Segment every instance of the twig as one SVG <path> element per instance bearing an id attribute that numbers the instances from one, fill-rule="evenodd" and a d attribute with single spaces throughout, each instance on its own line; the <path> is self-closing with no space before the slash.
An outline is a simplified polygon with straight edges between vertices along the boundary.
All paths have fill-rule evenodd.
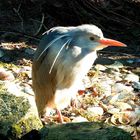
<path id="1" fill-rule="evenodd" d="M 79 16 L 77 11 L 80 9 L 76 8 L 75 7 L 76 3 L 78 7 L 78 5 L 76 1 L 73 2 L 71 2 L 70 5 L 73 9 L 76 15 L 76 17 L 82 25 L 82 22 Z"/>
<path id="2" fill-rule="evenodd" d="M 137 54 L 130 54 L 119 52 L 114 52 L 102 51 L 97 52 L 100 54 L 100 53 L 107 54 L 120 54 L 126 56 L 134 56 Z M 140 56 L 140 55 L 138 55 L 136 56 Z"/>
<path id="3" fill-rule="evenodd" d="M 30 18 L 30 20 L 35 21 L 35 22 L 41 23 L 41 22 L 35 19 Z M 48 29 L 43 22 L 42 25 L 45 28 L 45 30 L 48 30 Z M 44 13 L 43 13 L 44 16 Z M 45 16 L 44 19 L 45 19 Z M 44 22 L 44 21 L 43 21 Z"/>
<path id="4" fill-rule="evenodd" d="M 113 11 L 108 11 L 111 13 L 121 18 L 118 20 L 122 20 L 121 24 L 122 23 L 125 22 L 127 24 L 134 23 L 138 25 L 140 25 L 138 22 L 133 21 L 130 19 L 128 19 L 128 18 L 121 15 Z M 123 21 L 123 19 L 124 19 L 124 20 Z M 128 21 L 128 22 L 127 23 L 127 21 Z"/>
<path id="5" fill-rule="evenodd" d="M 14 7 L 13 9 L 14 11 L 18 16 L 21 21 L 21 26 L 23 31 L 24 30 L 23 23 L 23 19 L 19 13 L 19 7 L 17 11 Z"/>
<path id="6" fill-rule="evenodd" d="M 4 33 L 11 33 L 20 34 L 24 36 L 25 37 L 33 39 L 37 41 L 40 41 L 40 39 L 26 34 L 24 32 L 24 34 L 19 32 L 11 31 L 0 31 L 1 34 L 1 32 Z"/>
<path id="7" fill-rule="evenodd" d="M 2 43 L 1 42 L 0 47 L 6 46 L 17 45 L 15 46 L 19 45 L 23 45 L 23 43 Z"/>
<path id="8" fill-rule="evenodd" d="M 4 105 L 6 109 L 6 110 L 10 112 L 10 108 L 9 110 L 8 107 L 4 101 L 4 100 L 0 98 L 0 101 L 2 101 L 1 105 Z"/>
<path id="9" fill-rule="evenodd" d="M 43 25 L 44 21 L 44 13 L 42 13 L 42 18 L 41 22 L 39 21 L 37 22 L 40 22 L 40 25 L 38 29 L 34 35 L 35 36 L 39 33 Z"/>
<path id="10" fill-rule="evenodd" d="M 22 1 L 20 1 L 20 3 L 17 9 L 17 12 L 19 12 L 19 9 L 20 11 Z"/>

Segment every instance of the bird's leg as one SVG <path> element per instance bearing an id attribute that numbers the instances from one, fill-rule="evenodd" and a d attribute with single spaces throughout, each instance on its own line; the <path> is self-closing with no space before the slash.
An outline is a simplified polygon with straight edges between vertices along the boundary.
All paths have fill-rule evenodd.
<path id="1" fill-rule="evenodd" d="M 41 113 L 39 114 L 41 115 L 39 115 L 43 124 L 47 124 L 47 123 L 51 122 L 51 117 L 50 116 L 52 109 L 48 107 L 46 107 L 44 111 Z"/>
<path id="2" fill-rule="evenodd" d="M 60 110 L 58 109 L 56 109 L 57 115 L 58 113 L 58 118 L 60 123 L 64 123 L 62 115 Z"/>
<path id="3" fill-rule="evenodd" d="M 71 99 L 71 107 L 76 108 L 77 108 L 78 104 L 76 97 L 75 99 Z"/>
<path id="4" fill-rule="evenodd" d="M 74 94 L 74 95 L 71 99 L 70 106 L 73 108 L 77 108 L 78 106 L 78 99 L 77 98 L 78 94 Z"/>

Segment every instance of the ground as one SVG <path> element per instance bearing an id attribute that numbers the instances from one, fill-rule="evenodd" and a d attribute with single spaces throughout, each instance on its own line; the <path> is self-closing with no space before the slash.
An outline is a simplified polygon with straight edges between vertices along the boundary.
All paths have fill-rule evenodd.
<path id="1" fill-rule="evenodd" d="M 32 84 L 31 69 L 34 52 L 37 46 L 43 32 L 54 26 L 62 25 L 66 26 L 77 25 L 85 23 L 95 24 L 103 30 L 105 37 L 120 40 L 129 46 L 126 48 L 120 48 L 108 47 L 108 48 L 98 52 L 98 58 L 88 74 L 83 81 L 83 88 L 79 87 L 79 92 L 77 93 L 78 103 L 78 108 L 72 108 L 69 107 L 62 111 L 63 115 L 67 117 L 65 121 L 67 122 L 98 121 L 122 128 L 126 131 L 130 132 L 132 137 L 136 140 L 140 138 L 140 96 L 140 57 L 139 53 L 140 49 L 140 9 L 140 4 L 138 0 L 114 0 L 106 1 L 102 0 L 96 1 L 87 0 L 83 1 L 79 0 L 74 1 L 64 0 L 63 2 L 59 0 L 47 0 L 47 4 L 45 0 L 40 1 L 36 0 L 31 1 L 27 0 L 22 1 L 12 0 L 0 3 L 1 12 L 0 13 L 0 42 L 1 40 L 0 49 L 0 87 L 5 85 L 8 91 L 15 94 L 20 94 L 21 92 L 33 100 L 34 100 L 34 94 L 32 90 Z M 51 120 L 53 123 L 57 123 L 55 112 L 52 112 L 52 116 Z M 3 100 L 3 93 L 0 102 L 3 109 L 8 102 L 5 101 L 6 104 L 2 104 Z M 34 106 L 34 102 L 30 104 Z"/>
<path id="2" fill-rule="evenodd" d="M 139 77 L 140 73 L 139 70 L 140 58 L 131 55 L 127 56 L 117 55 L 113 56 L 112 53 L 104 54 L 99 53 L 99 56 L 95 63 L 87 75 L 83 80 L 83 87 L 79 87 L 79 90 L 77 94 L 78 106 L 75 108 L 68 107 L 61 112 L 66 117 L 65 122 L 80 122 L 87 121 L 103 122 L 107 124 L 121 128 L 128 132 L 130 132 L 134 139 L 139 139 L 140 135 L 140 126 L 139 122 L 140 118 L 140 98 L 139 100 L 140 86 Z M 0 51 L 1 51 L 0 77 L 2 83 L 4 82 L 7 89 L 15 94 L 20 94 L 19 90 L 27 96 L 32 97 L 34 96 L 31 86 L 32 85 L 31 68 L 33 55 L 36 49 L 36 46 L 30 46 L 23 42 L 21 43 L 2 43 Z M 56 116 L 55 111 L 52 111 L 51 119 L 49 123 L 58 123 Z M 7 85 L 6 81 L 9 82 Z M 35 106 L 35 104 L 32 105 Z"/>

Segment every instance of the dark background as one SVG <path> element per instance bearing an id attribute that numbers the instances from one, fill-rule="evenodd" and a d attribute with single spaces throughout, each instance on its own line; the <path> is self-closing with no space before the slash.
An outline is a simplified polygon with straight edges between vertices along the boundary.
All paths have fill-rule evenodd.
<path id="1" fill-rule="evenodd" d="M 27 43 L 35 43 L 37 44 L 40 38 L 42 33 L 52 27 L 60 25 L 63 26 L 75 26 L 81 24 L 87 23 L 94 24 L 101 28 L 103 32 L 105 37 L 109 37 L 110 38 L 119 40 L 128 45 L 128 49 L 122 48 L 115 48 L 113 47 L 105 49 L 103 52 L 117 51 L 123 53 L 131 54 L 136 56 L 140 56 L 140 1 L 138 0 L 10 0 L 4 1 L 6 0 L 0 0 L 0 42 L 19 42 L 24 41 Z"/>

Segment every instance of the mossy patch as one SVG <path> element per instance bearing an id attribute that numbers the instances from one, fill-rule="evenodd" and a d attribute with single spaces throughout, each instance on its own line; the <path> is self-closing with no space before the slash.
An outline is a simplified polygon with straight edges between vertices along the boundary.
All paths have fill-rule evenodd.
<path id="1" fill-rule="evenodd" d="M 41 132 L 42 139 L 41 140 L 76 140 L 132 140 L 130 134 L 119 128 L 109 126 L 105 124 L 96 122 L 83 122 L 81 123 L 73 123 L 58 125 L 47 126 L 42 129 Z"/>
<path id="2" fill-rule="evenodd" d="M 31 115 L 28 116 L 23 118 L 17 123 L 12 125 L 11 130 L 10 129 L 9 134 L 10 138 L 15 139 L 21 138 L 22 136 L 28 133 L 33 130 L 38 130 L 42 128 L 42 124 L 40 120 L 37 116 L 31 114 Z"/>
<path id="3" fill-rule="evenodd" d="M 9 69 L 16 68 L 14 69 L 18 68 L 18 66 L 11 63 L 8 63 L 0 62 L 0 68 L 5 68 Z"/>
<path id="4" fill-rule="evenodd" d="M 13 124 L 20 120 L 27 112 L 30 106 L 29 102 L 28 101 L 28 100 L 23 97 L 17 97 L 12 94 L 8 93 L 5 89 L 1 90 L 0 91 L 0 131 L 2 134 L 6 134 L 12 124 Z"/>

